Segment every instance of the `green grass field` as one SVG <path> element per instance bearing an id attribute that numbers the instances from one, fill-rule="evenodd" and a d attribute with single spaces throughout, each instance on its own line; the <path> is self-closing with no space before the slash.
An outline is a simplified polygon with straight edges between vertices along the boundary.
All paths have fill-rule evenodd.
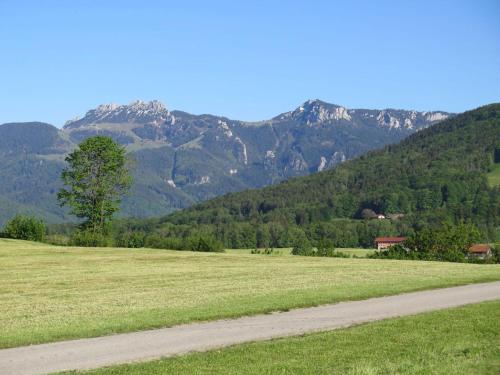
<path id="1" fill-rule="evenodd" d="M 362 375 L 408 374 L 500 374 L 500 323 L 500 301 L 496 301 L 408 317 L 388 320 L 335 331 L 257 343 L 245 344 L 206 353 L 198 353 L 140 364 L 123 365 L 86 372 L 87 375 L 192 374 L 342 374 Z"/>
<path id="2" fill-rule="evenodd" d="M 352 256 L 362 257 L 366 257 L 366 256 L 375 252 L 377 250 L 373 249 L 353 248 L 337 248 L 336 251 L 348 254 Z"/>
<path id="3" fill-rule="evenodd" d="M 235 254 L 218 254 L 139 249 L 87 248 L 67 248 L 13 240 L 0 240 L 0 348 L 75 338 L 96 336 L 166 326 L 194 321 L 238 316 L 398 293 L 409 291 L 477 282 L 500 280 L 500 266 L 430 262 L 278 256 Z"/>
<path id="4" fill-rule="evenodd" d="M 500 186 L 500 163 L 496 164 L 495 164 L 492 171 L 488 174 L 488 180 L 490 185 L 493 186 Z"/>

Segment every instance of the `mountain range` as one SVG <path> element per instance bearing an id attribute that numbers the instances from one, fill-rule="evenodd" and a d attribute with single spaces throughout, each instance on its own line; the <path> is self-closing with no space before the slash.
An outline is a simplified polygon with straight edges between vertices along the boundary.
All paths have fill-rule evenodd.
<path id="1" fill-rule="evenodd" d="M 123 201 L 121 215 L 143 217 L 162 215 L 226 193 L 267 186 L 287 179 L 329 169 L 349 159 L 400 140 L 411 134 L 454 115 L 442 111 L 428 112 L 388 109 L 381 110 L 351 109 L 317 100 L 309 100 L 293 110 L 260 122 L 246 122 L 213 115 L 194 115 L 180 111 L 170 111 L 159 101 L 137 101 L 127 105 L 105 104 L 89 111 L 82 117 L 67 121 L 61 129 L 49 124 L 38 122 L 0 124 L 0 224 L 17 212 L 29 212 L 43 217 L 50 222 L 68 220 L 66 212 L 57 205 L 56 194 L 61 185 L 59 176 L 64 164 L 64 157 L 85 138 L 96 135 L 108 135 L 127 148 L 134 180 L 130 194 Z"/>

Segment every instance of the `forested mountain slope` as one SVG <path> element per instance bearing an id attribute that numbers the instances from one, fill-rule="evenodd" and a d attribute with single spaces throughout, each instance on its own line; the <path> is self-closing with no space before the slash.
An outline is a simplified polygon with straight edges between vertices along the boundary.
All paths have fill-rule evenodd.
<path id="1" fill-rule="evenodd" d="M 500 225 L 500 188 L 489 185 L 487 175 L 500 161 L 500 104 L 492 104 L 462 114 L 410 136 L 399 144 L 388 146 L 381 150 L 368 153 L 328 171 L 290 180 L 271 187 L 226 195 L 165 217 L 158 226 L 173 233 L 187 226 L 202 228 L 213 233 L 230 245 L 233 240 L 228 236 L 240 236 L 239 245 L 245 245 L 244 236 L 255 240 L 260 235 L 269 238 L 274 230 L 279 231 L 281 237 L 292 228 L 302 229 L 313 237 L 322 231 L 333 236 L 341 236 L 339 228 L 351 231 L 352 237 L 360 237 L 360 231 L 371 231 L 371 238 L 377 233 L 396 234 L 409 231 L 420 226 L 446 221 L 472 220 L 482 228 L 485 235 L 493 233 L 493 228 Z M 351 219 L 360 218 L 361 211 L 367 208 L 384 215 L 404 214 L 404 218 L 397 220 L 375 220 L 360 229 L 358 224 L 337 219 L 342 218 Z M 368 244 L 370 236 L 364 233 L 363 240 L 338 244 Z"/>

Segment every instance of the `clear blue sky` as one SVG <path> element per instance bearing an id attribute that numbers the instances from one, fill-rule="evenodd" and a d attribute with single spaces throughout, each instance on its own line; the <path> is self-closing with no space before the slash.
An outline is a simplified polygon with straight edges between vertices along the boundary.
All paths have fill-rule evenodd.
<path id="1" fill-rule="evenodd" d="M 102 103 L 128 103 L 135 99 L 160 99 L 170 108 L 196 113 L 212 113 L 245 120 L 264 119 L 294 108 L 307 99 L 316 98 L 354 108 L 403 108 L 407 109 L 461 111 L 492 102 L 500 102 L 500 0 L 452 1 L 216 1 L 49 1 L 0 0 L 0 122 L 40 120 L 58 125 Z"/>

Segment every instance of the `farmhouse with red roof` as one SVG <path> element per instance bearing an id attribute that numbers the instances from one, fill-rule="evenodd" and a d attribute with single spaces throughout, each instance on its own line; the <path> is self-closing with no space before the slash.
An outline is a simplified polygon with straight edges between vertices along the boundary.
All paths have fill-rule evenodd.
<path id="1" fill-rule="evenodd" d="M 379 251 L 380 250 L 386 249 L 393 245 L 403 243 L 406 239 L 406 237 L 378 237 L 376 238 L 375 239 L 375 245 Z"/>
<path id="2" fill-rule="evenodd" d="M 484 259 L 490 257 L 492 254 L 491 246 L 487 244 L 474 244 L 476 245 L 472 245 L 469 249 L 470 256 L 475 257 L 480 259 Z"/>

